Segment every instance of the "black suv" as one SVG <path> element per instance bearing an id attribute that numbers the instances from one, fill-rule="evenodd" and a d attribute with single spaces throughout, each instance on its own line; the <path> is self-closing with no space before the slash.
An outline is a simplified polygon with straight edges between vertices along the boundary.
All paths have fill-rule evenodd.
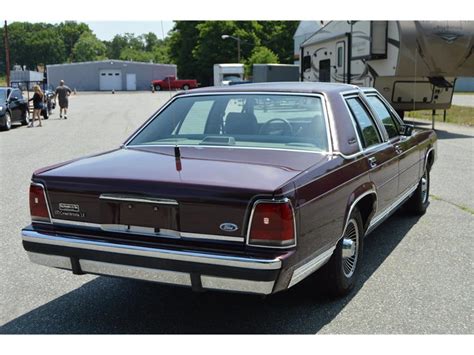
<path id="1" fill-rule="evenodd" d="M 13 123 L 20 123 L 23 125 L 29 124 L 28 107 L 28 102 L 24 98 L 22 93 L 19 89 L 15 88 L 7 87 L 0 87 L 0 130 L 9 130 Z"/>

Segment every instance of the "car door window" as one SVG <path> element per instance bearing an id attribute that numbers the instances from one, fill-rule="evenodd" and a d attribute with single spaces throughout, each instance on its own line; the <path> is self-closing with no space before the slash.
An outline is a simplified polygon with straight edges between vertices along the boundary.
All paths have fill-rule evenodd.
<path id="1" fill-rule="evenodd" d="M 18 100 L 22 98 L 22 95 L 20 91 L 18 90 L 13 90 L 11 94 L 10 99 L 18 99 Z"/>
<path id="2" fill-rule="evenodd" d="M 381 100 L 376 96 L 368 96 L 367 100 L 376 113 L 378 117 L 384 126 L 389 138 L 393 138 L 399 136 L 400 127 L 399 123 L 393 117 L 389 110 Z"/>
<path id="3" fill-rule="evenodd" d="M 378 132 L 374 122 L 371 117 L 364 105 L 358 97 L 347 98 L 347 103 L 349 107 L 350 111 L 356 122 L 357 127 L 359 135 L 361 139 L 362 143 L 365 148 L 381 143 L 381 138 Z"/>

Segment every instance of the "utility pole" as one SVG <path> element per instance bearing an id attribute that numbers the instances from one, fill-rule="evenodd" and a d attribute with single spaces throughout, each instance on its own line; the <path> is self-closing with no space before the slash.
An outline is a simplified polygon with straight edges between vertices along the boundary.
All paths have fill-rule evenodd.
<path id="1" fill-rule="evenodd" d="M 10 86 L 10 54 L 9 50 L 8 31 L 7 22 L 5 19 L 4 30 L 4 44 L 5 48 L 6 68 L 6 85 L 9 86 Z"/>

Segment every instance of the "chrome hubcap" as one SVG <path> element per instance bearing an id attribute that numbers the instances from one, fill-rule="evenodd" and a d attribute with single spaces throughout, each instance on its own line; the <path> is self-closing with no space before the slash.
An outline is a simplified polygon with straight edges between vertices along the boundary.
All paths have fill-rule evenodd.
<path id="1" fill-rule="evenodd" d="M 422 201 L 424 204 L 427 200 L 428 196 L 428 181 L 427 174 L 426 170 L 423 176 L 422 175 L 421 184 Z"/>
<path id="2" fill-rule="evenodd" d="M 351 219 L 348 223 L 343 240 L 343 252 L 342 263 L 344 275 L 349 278 L 353 275 L 356 268 L 358 254 L 359 240 L 359 231 L 357 225 L 356 219 Z"/>

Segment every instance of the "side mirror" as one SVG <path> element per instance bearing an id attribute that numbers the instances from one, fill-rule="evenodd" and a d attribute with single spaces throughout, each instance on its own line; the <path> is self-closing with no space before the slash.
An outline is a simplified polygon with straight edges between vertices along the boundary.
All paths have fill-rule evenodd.
<path id="1" fill-rule="evenodd" d="M 401 126 L 400 131 L 400 135 L 409 137 L 410 136 L 412 135 L 414 127 L 413 125 L 405 124 Z"/>

